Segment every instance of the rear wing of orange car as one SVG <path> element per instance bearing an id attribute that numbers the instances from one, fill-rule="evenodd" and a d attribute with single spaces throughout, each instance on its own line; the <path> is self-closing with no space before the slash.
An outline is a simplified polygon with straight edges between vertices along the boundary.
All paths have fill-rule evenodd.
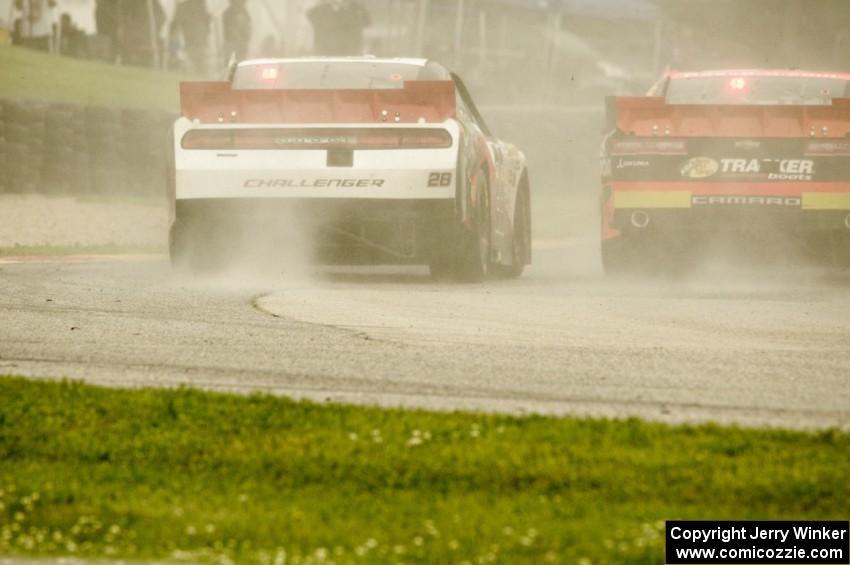
<path id="1" fill-rule="evenodd" d="M 181 113 L 184 117 L 204 123 L 265 123 L 288 124 L 310 123 L 314 124 L 381 123 L 440 123 L 456 115 L 455 84 L 451 81 L 406 81 L 401 89 L 338 90 L 233 90 L 229 81 L 181 82 Z"/>
<path id="2" fill-rule="evenodd" d="M 738 137 L 771 138 L 844 138 L 850 134 L 850 98 L 833 98 L 830 105 L 803 106 L 799 105 L 689 105 L 667 104 L 663 97 L 608 97 L 607 102 L 608 130 L 618 129 L 622 134 L 645 137 L 659 136 L 684 137 L 714 137 L 725 138 Z"/>

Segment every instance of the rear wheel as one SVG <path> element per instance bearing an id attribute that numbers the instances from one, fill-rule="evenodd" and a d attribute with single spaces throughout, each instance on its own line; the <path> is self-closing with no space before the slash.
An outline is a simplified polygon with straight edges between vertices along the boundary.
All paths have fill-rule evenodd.
<path id="1" fill-rule="evenodd" d="M 528 190 L 524 188 L 518 192 L 514 218 L 512 245 L 512 261 L 510 265 L 494 265 L 490 268 L 496 275 L 502 278 L 517 278 L 522 275 L 525 267 L 530 261 L 531 235 L 530 207 Z"/>
<path id="2" fill-rule="evenodd" d="M 606 275 L 621 275 L 635 272 L 638 261 L 636 257 L 636 247 L 632 241 L 622 236 L 616 238 L 602 241 L 601 246 L 601 252 L 603 269 Z"/>
<path id="3" fill-rule="evenodd" d="M 179 221 L 175 221 L 169 233 L 169 249 L 172 268 L 185 273 L 194 275 L 214 272 L 221 268 L 223 262 L 221 253 L 217 251 L 213 238 L 206 236 L 202 231 L 183 224 Z"/>
<path id="4" fill-rule="evenodd" d="M 460 239 L 455 270 L 456 277 L 463 282 L 481 282 L 487 277 L 489 269 L 490 239 L 491 229 L 489 194 L 482 173 L 475 180 L 472 188 L 475 195 L 475 204 L 472 216 L 473 224 L 470 228 L 460 227 Z"/>
<path id="5" fill-rule="evenodd" d="M 188 238 L 185 229 L 182 225 L 175 221 L 172 225 L 169 232 L 169 249 L 170 261 L 173 268 L 177 269 L 181 269 L 185 268 L 189 260 L 190 255 Z"/>
<path id="6" fill-rule="evenodd" d="M 429 268 L 431 276 L 433 279 L 442 281 L 451 279 L 455 273 L 454 256 L 447 252 L 435 254 L 429 262 Z"/>
<path id="7" fill-rule="evenodd" d="M 685 274 L 693 267 L 694 261 L 692 255 L 695 250 L 685 241 L 655 233 L 636 236 L 622 236 L 602 242 L 602 263 L 606 275 L 632 275 L 672 277 L 678 277 Z"/>
<path id="8" fill-rule="evenodd" d="M 831 244 L 832 263 L 836 267 L 843 270 L 850 269 L 850 232 L 842 231 L 833 233 Z"/>
<path id="9" fill-rule="evenodd" d="M 434 247 L 429 264 L 432 277 L 438 280 L 455 280 L 463 282 L 479 282 L 485 279 L 489 270 L 490 236 L 490 206 L 486 183 L 480 175 L 471 189 L 475 197 L 470 225 L 466 225 L 457 220 L 448 225 Z"/>

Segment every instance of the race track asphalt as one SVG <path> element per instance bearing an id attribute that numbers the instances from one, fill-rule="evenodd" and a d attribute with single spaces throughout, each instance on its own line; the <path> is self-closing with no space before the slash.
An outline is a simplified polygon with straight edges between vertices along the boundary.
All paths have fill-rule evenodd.
<path id="1" fill-rule="evenodd" d="M 331 269 L 259 277 L 233 274 L 208 280 L 192 280 L 173 275 L 163 257 L 0 261 L 0 373 L 46 378 L 66 377 L 121 387 L 188 385 L 223 391 L 264 391 L 298 398 L 407 407 L 646 418 L 666 422 L 712 422 L 795 428 L 850 427 L 850 278 L 833 273 L 785 268 L 765 271 L 708 268 L 683 280 L 603 279 L 594 245 L 581 240 L 567 244 L 540 245 L 533 266 L 522 279 L 472 285 L 433 283 L 423 269 Z"/>

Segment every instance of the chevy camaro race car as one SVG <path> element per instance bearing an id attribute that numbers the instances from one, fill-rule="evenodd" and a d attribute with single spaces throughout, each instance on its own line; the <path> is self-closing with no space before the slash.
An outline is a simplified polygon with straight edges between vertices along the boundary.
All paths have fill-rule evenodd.
<path id="1" fill-rule="evenodd" d="M 294 245 L 310 247 L 311 261 L 339 264 L 428 264 L 435 275 L 476 282 L 489 275 L 518 277 L 531 259 L 529 187 L 525 156 L 514 146 L 493 137 L 461 80 L 442 66 L 429 60 L 358 57 L 249 60 L 234 65 L 226 82 L 186 82 L 181 85 L 181 116 L 173 127 L 169 190 L 172 204 L 170 246 L 173 263 L 196 270 L 219 266 L 251 232 L 256 238 L 282 238 L 273 244 L 280 249 Z M 305 239 L 279 237 L 275 224 L 293 224 Z"/>
<path id="2" fill-rule="evenodd" d="M 844 266 L 850 263 L 850 92 L 850 74 L 776 70 L 735 70 L 702 72 L 670 72 L 644 97 L 608 98 L 609 130 L 602 147 L 602 252 L 605 271 L 644 270 L 681 266 L 719 236 L 728 236 L 733 246 L 760 241 L 791 247 L 811 251 Z"/>

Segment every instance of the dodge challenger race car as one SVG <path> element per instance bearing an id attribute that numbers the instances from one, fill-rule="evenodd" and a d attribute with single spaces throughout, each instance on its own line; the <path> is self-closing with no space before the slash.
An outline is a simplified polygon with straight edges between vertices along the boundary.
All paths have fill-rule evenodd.
<path id="1" fill-rule="evenodd" d="M 250 60 L 233 65 L 227 81 L 181 83 L 181 116 L 173 127 L 169 190 L 172 204 L 170 246 L 173 263 L 195 270 L 219 266 L 243 242 L 271 238 L 279 250 L 292 246 L 309 246 L 312 261 L 339 264 L 428 264 L 433 274 L 477 282 L 489 275 L 518 277 L 531 259 L 529 186 L 525 155 L 514 146 L 493 137 L 460 78 L 430 60 L 360 57 Z M 297 229 L 283 237 L 275 227 L 283 224 Z"/>
<path id="2" fill-rule="evenodd" d="M 702 72 L 670 72 L 644 97 L 619 97 L 607 99 L 608 132 L 602 147 L 602 256 L 606 271 L 645 270 L 682 266 L 722 235 L 734 246 L 760 242 L 779 244 L 779 253 L 791 246 L 846 266 L 850 261 L 850 74 L 775 70 L 734 70 Z"/>

